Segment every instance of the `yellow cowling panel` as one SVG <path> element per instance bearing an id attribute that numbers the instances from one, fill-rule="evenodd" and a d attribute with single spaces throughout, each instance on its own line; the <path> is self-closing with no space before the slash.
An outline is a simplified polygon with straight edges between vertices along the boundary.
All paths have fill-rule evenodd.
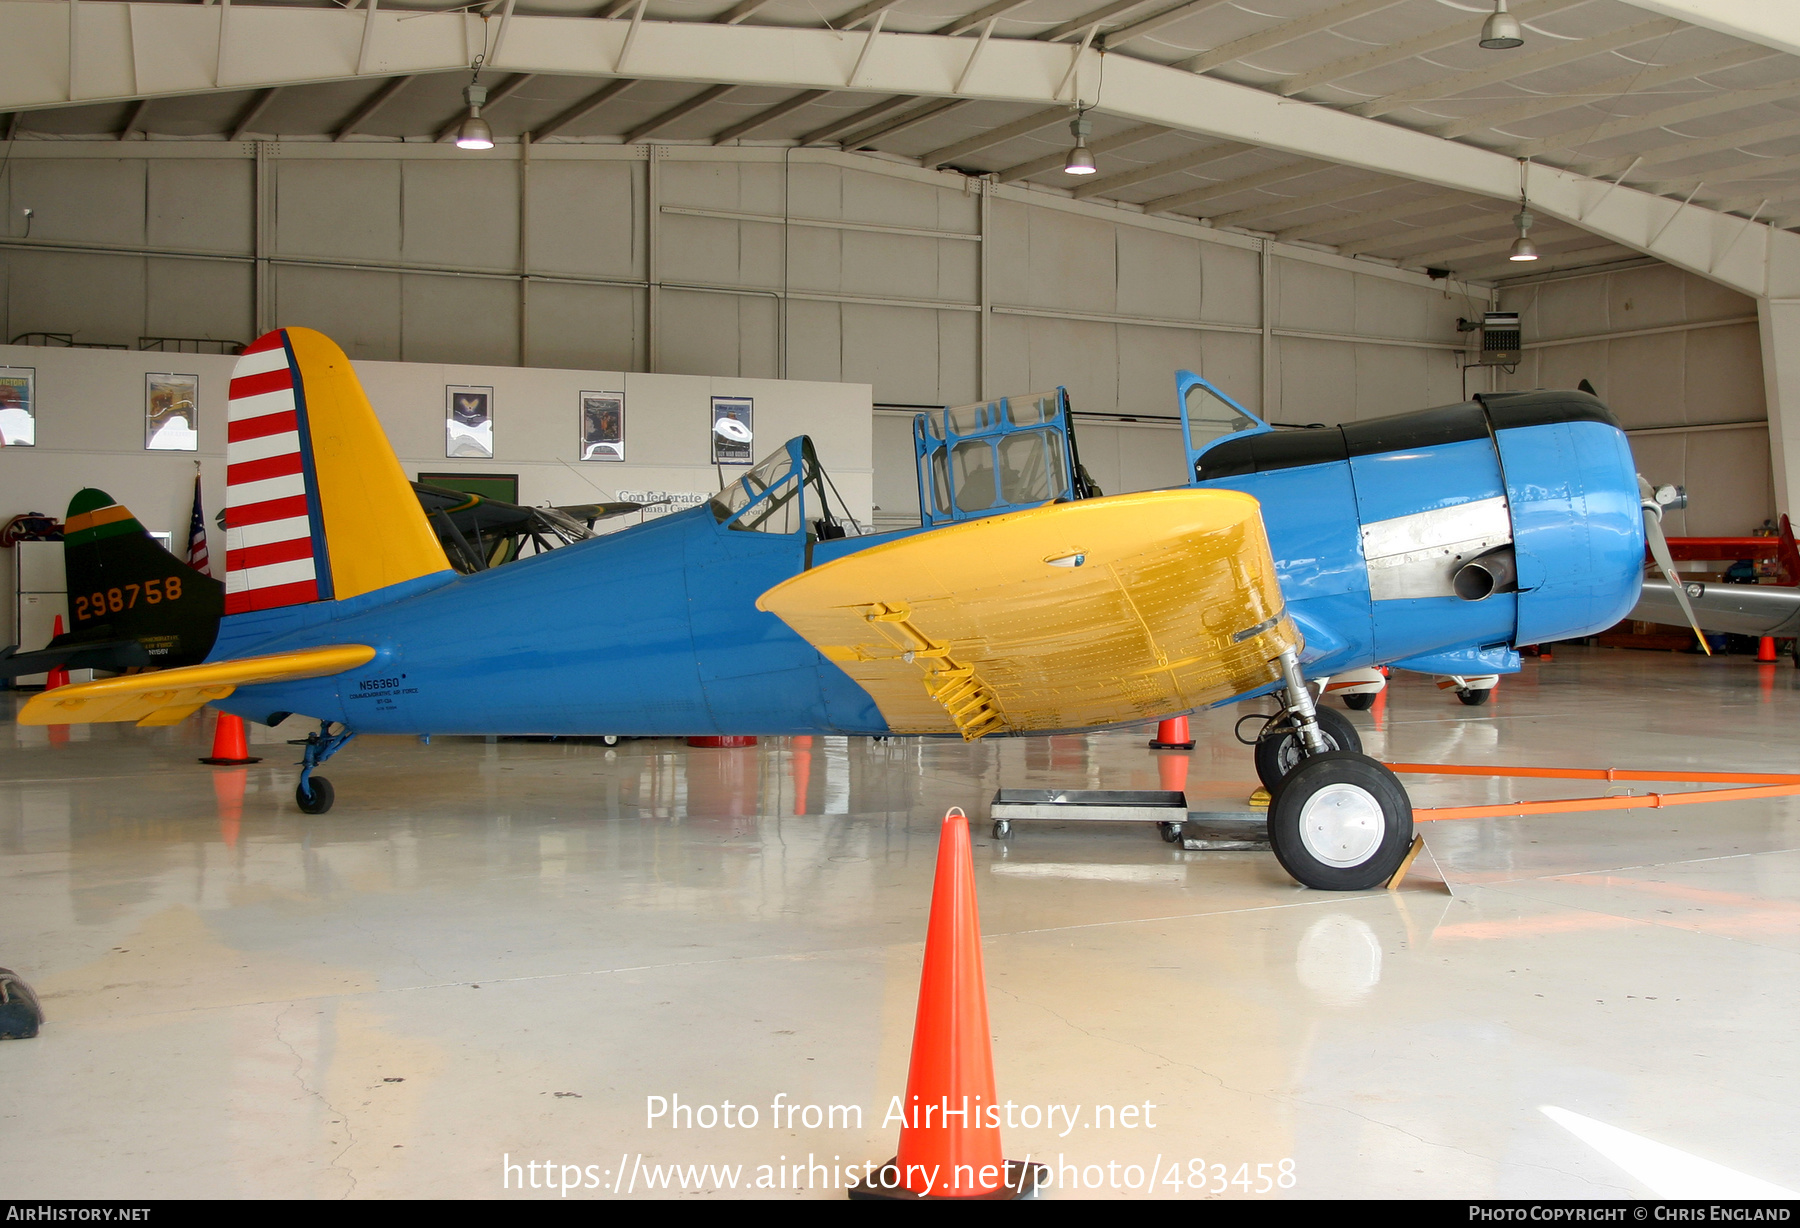
<path id="1" fill-rule="evenodd" d="M 449 563 L 344 352 L 326 336 L 311 329 L 291 327 L 284 330 L 301 374 L 317 490 L 329 556 L 334 598 L 342 600 L 425 575 L 448 570 Z"/>
<path id="2" fill-rule="evenodd" d="M 205 703 L 228 696 L 240 685 L 326 676 L 361 666 L 373 658 L 376 650 L 368 645 L 347 644 L 312 648 L 117 677 L 58 688 L 37 695 L 20 711 L 19 724 L 40 725 L 134 721 L 142 725 L 175 724 Z"/>
<path id="3" fill-rule="evenodd" d="M 1253 497 L 1233 491 L 1181 489 L 1054 504 L 926 532 L 826 563 L 770 589 L 757 606 L 774 613 L 867 690 L 895 733 L 930 733 L 1053 730 L 1153 719 L 1230 698 L 1278 679 L 1272 660 L 1300 640 L 1284 608 L 1258 504 Z"/>

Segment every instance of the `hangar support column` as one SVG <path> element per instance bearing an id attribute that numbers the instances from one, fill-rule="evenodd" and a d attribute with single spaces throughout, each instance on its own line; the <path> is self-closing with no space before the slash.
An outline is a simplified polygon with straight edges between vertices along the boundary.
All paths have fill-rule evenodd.
<path id="1" fill-rule="evenodd" d="M 1757 300 L 1767 415 L 1769 424 L 1774 494 L 1777 512 L 1800 518 L 1800 299 L 1762 297 Z"/>

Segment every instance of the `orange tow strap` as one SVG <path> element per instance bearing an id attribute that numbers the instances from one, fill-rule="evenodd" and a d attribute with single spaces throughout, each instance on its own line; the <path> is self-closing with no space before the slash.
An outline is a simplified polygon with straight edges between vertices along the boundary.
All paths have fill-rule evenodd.
<path id="1" fill-rule="evenodd" d="M 1525 801 L 1469 806 L 1414 808 L 1415 821 L 1428 821 L 1663 807 L 1704 803 L 1760 799 L 1800 794 L 1800 774 L 1721 772 L 1686 772 L 1650 770 L 1495 767 L 1401 763 L 1388 763 L 1389 769 L 1397 773 L 1519 778 L 1585 779 L 1610 781 L 1665 781 L 1687 783 L 1750 785 L 1754 787 L 1715 789 L 1676 794 L 1648 794 Z"/>

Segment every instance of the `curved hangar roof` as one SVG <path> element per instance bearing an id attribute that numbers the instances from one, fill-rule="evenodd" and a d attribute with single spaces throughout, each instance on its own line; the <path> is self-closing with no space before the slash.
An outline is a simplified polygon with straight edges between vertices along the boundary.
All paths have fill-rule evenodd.
<path id="1" fill-rule="evenodd" d="M 446 70 L 486 53 L 487 116 L 502 141 L 800 145 L 862 151 L 1332 248 L 1344 253 L 1488 280 L 1508 273 L 1518 172 L 1494 156 L 1462 168 L 1463 150 L 1532 159 L 1535 172 L 1610 194 L 1607 181 L 1650 195 L 1784 228 L 1800 223 L 1800 20 L 1773 15 L 1726 22 L 1727 0 L 1514 0 L 1525 43 L 1508 51 L 1477 46 L 1487 0 L 898 0 L 612 0 L 598 8 L 572 0 L 493 0 L 450 10 L 399 0 L 264 5 L 82 3 L 60 36 L 75 78 L 0 87 L 7 136 L 25 139 L 442 141 L 455 130 L 468 69 Z M 1591 189 L 1578 207 L 1540 211 L 1532 235 L 1544 256 L 1529 272 L 1629 258 L 1657 248 L 1633 237 L 1645 227 L 1576 225 L 1598 209 Z M 0 3 L 0 30 L 29 30 L 55 66 L 63 0 Z M 1079 181 L 1062 172 L 1074 103 L 1087 107 L 1098 174 Z M 128 87 L 106 76 L 118 37 L 111 11 L 122 11 L 134 61 Z M 196 79 L 145 68 L 149 56 L 206 58 Z M 300 67 L 283 68 L 267 48 L 289 50 Z M 1403 131 L 1429 139 L 1380 150 Z M 1314 125 L 1310 149 L 1293 122 Z"/>

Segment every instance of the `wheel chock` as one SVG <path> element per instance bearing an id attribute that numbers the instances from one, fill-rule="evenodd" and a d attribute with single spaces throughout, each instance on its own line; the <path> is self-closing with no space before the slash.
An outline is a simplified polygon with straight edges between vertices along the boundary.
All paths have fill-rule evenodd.
<path id="1" fill-rule="evenodd" d="M 1415 835 L 1411 847 L 1385 885 L 1386 890 L 1397 891 L 1414 863 L 1424 848 L 1423 835 Z"/>

